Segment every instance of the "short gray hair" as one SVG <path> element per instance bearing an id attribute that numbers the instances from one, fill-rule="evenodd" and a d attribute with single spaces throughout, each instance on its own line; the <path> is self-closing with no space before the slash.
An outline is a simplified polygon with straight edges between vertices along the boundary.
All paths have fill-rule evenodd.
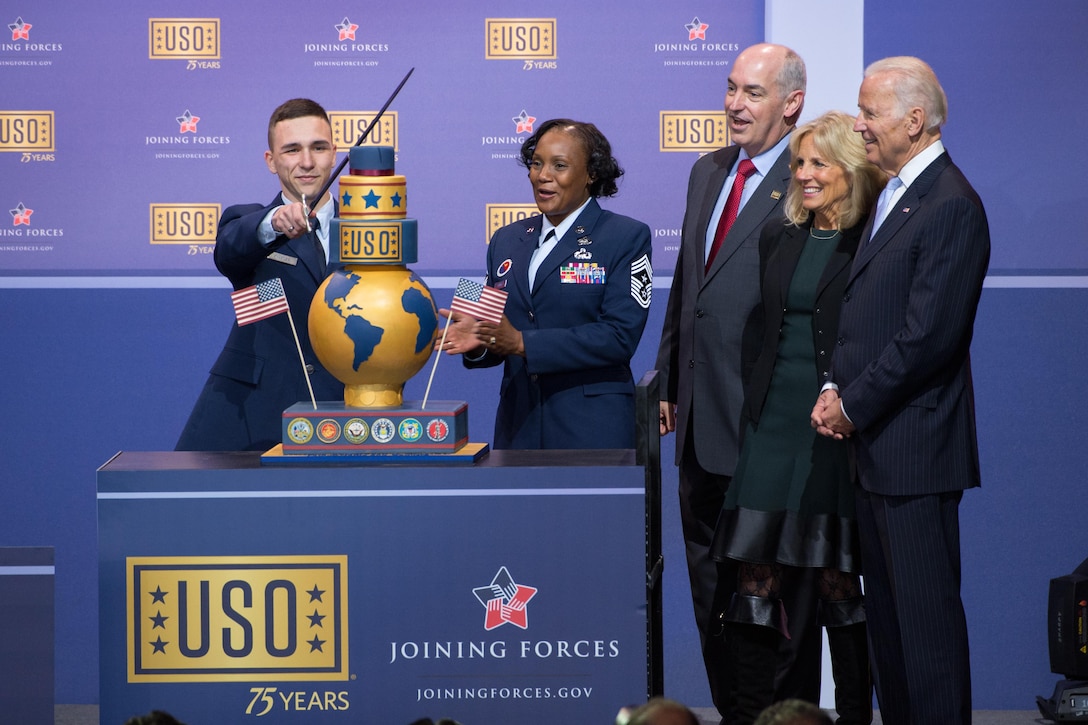
<path id="1" fill-rule="evenodd" d="M 803 92 L 806 90 L 807 81 L 806 68 L 803 60 L 797 53 L 788 47 L 784 47 L 785 51 L 781 67 L 776 79 L 779 93 L 784 98 L 793 92 L 799 90 Z"/>
<path id="2" fill-rule="evenodd" d="M 926 115 L 927 131 L 940 128 L 947 119 L 948 112 L 946 95 L 931 67 L 919 58 L 908 56 L 897 56 L 876 61 L 867 67 L 864 74 L 866 78 L 876 74 L 888 74 L 893 76 L 896 93 L 896 108 L 899 115 L 904 116 L 911 107 L 921 107 Z"/>

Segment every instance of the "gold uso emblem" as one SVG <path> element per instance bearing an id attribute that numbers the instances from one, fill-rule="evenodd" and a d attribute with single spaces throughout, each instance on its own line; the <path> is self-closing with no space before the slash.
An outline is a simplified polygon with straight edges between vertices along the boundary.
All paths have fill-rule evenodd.
<path id="1" fill-rule="evenodd" d="M 485 243 L 486 245 L 497 230 L 509 224 L 540 213 L 535 204 L 490 204 L 486 204 L 487 234 Z"/>
<path id="2" fill-rule="evenodd" d="M 128 682 L 301 681 L 348 680 L 348 624 L 347 555 L 320 556 L 127 557 L 127 631 Z"/>
<path id="3" fill-rule="evenodd" d="M 723 111 L 660 111 L 660 152 L 710 152 L 730 144 L 727 120 L 727 114 Z"/>
<path id="4" fill-rule="evenodd" d="M 216 235 L 221 205 L 209 203 L 194 204 L 150 203 L 151 244 L 215 244 Z"/>
<path id="5" fill-rule="evenodd" d="M 372 124 L 377 112 L 373 111 L 329 111 L 334 144 L 340 149 L 347 149 L 355 145 L 360 135 Z M 398 150 L 398 112 L 388 110 L 378 121 L 377 125 L 369 133 L 362 146 L 388 146 Z"/>
<path id="6" fill-rule="evenodd" d="M 153 60 L 159 59 L 174 60 L 182 59 L 203 60 L 216 60 L 220 58 L 220 18 L 149 18 L 149 58 Z"/>
<path id="7" fill-rule="evenodd" d="M 529 19 L 487 18 L 486 23 L 486 60 L 556 60 L 556 19 Z"/>
<path id="8" fill-rule="evenodd" d="M 339 225 L 339 260 L 343 263 L 360 263 L 376 261 L 394 262 L 403 261 L 402 236 L 402 223 L 392 222 L 385 224 L 371 221 L 365 222 L 357 222 L 341 221 Z"/>
<path id="9" fill-rule="evenodd" d="M 54 125 L 54 111 L 7 111 L 0 111 L 0 152 L 55 152 Z"/>

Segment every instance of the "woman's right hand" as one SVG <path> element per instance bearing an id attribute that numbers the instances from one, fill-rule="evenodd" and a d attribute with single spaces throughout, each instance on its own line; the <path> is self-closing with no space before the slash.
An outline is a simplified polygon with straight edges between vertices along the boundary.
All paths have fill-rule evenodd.
<path id="1" fill-rule="evenodd" d="M 440 316 L 448 320 L 445 332 L 435 343 L 434 351 L 441 351 L 451 355 L 460 354 L 468 354 L 476 356 L 482 356 L 484 349 L 474 332 L 476 320 L 470 316 L 459 313 L 455 313 L 448 309 L 443 308 L 438 310 Z"/>

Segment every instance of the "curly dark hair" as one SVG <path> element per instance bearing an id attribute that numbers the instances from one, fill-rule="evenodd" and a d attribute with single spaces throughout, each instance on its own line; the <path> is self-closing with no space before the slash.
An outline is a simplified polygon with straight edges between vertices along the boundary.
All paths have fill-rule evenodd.
<path id="1" fill-rule="evenodd" d="M 589 192 L 592 197 L 612 197 L 619 191 L 616 182 L 624 173 L 618 162 L 612 155 L 611 147 L 606 137 L 593 124 L 564 118 L 545 121 L 521 146 L 519 163 L 529 169 L 537 146 L 543 135 L 554 129 L 569 133 L 580 141 L 587 155 L 587 169 L 591 182 Z"/>

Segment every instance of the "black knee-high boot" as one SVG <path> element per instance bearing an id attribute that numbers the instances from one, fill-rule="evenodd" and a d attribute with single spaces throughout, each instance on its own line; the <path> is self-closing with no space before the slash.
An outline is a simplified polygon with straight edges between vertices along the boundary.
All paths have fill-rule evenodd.
<path id="1" fill-rule="evenodd" d="M 820 601 L 820 619 L 827 631 L 835 688 L 835 700 L 838 725 L 869 725 L 872 721 L 872 692 L 865 615 L 862 597 L 833 601 Z"/>
<path id="2" fill-rule="evenodd" d="M 774 702 L 776 674 L 783 621 L 781 601 L 760 597 L 735 594 L 723 617 L 727 627 L 730 651 L 733 661 L 735 693 L 733 699 L 735 709 L 733 722 L 739 725 L 751 725 L 763 710 Z"/>

